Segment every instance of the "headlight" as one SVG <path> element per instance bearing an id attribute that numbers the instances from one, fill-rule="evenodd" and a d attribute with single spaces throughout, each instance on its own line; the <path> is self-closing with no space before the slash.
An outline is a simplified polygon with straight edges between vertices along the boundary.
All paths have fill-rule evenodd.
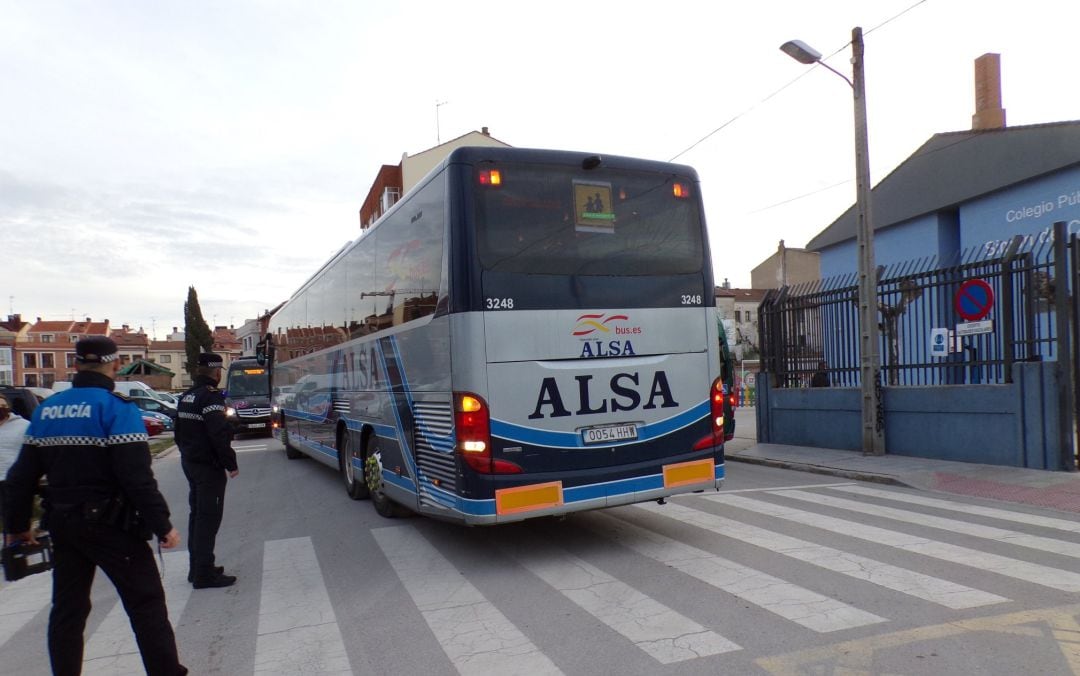
<path id="1" fill-rule="evenodd" d="M 236 416 L 236 410 L 232 407 L 227 407 L 225 411 L 225 414 L 227 418 L 231 418 Z"/>
<path id="2" fill-rule="evenodd" d="M 280 408 L 279 405 L 275 404 L 272 407 L 272 414 L 276 414 L 280 412 Z"/>

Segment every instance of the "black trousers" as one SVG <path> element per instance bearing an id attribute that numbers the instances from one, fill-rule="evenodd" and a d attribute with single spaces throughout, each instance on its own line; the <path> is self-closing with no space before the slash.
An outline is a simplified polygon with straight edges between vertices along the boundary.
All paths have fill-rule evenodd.
<path id="1" fill-rule="evenodd" d="M 53 596 L 48 628 L 48 646 L 53 673 L 58 676 L 81 674 L 83 657 L 85 624 L 91 609 L 90 592 L 96 568 L 100 567 L 114 585 L 130 620 L 147 674 L 169 676 L 188 673 L 180 663 L 173 630 L 168 618 L 165 596 L 151 549 L 146 542 L 109 524 L 86 521 L 79 510 L 64 514 L 50 514 L 49 528 L 53 543 Z"/>
<path id="2" fill-rule="evenodd" d="M 227 475 L 224 469 L 207 464 L 187 462 L 182 460 L 182 467 L 189 484 L 189 513 L 188 545 L 191 570 L 194 575 L 209 575 L 215 563 L 215 556 L 214 552 L 217 534 L 222 520 L 225 490 L 227 482 Z"/>

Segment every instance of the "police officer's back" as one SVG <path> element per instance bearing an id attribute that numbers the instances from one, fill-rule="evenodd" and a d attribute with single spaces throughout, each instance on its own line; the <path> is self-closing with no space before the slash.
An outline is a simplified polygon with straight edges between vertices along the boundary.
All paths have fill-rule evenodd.
<path id="1" fill-rule="evenodd" d="M 158 489 L 152 470 L 146 431 L 139 409 L 124 397 L 113 392 L 113 378 L 119 365 L 115 342 L 104 336 L 91 336 L 76 343 L 77 369 L 72 388 L 54 395 L 34 410 L 22 449 L 7 476 L 5 503 L 8 541 L 35 541 L 30 525 L 33 495 L 42 477 L 47 477 L 44 524 L 50 531 L 54 545 L 53 604 L 49 619 L 49 652 L 54 674 L 78 674 L 81 669 L 85 623 L 91 608 L 90 593 L 96 567 L 101 567 L 112 581 L 131 620 L 145 668 L 149 674 L 186 674 L 179 662 L 159 574 L 146 540 L 155 534 L 166 549 L 179 545 L 180 535 L 170 524 L 168 507 Z"/>
<path id="2" fill-rule="evenodd" d="M 224 574 L 223 567 L 215 565 L 215 543 L 222 518 L 227 477 L 235 478 L 238 473 L 236 454 L 231 446 L 231 432 L 225 415 L 226 405 L 223 393 L 216 387 L 221 377 L 223 361 L 219 354 L 200 354 L 193 387 L 180 396 L 174 437 L 180 450 L 183 469 L 189 483 L 189 579 L 197 589 L 231 586 L 236 580 L 235 576 Z"/>

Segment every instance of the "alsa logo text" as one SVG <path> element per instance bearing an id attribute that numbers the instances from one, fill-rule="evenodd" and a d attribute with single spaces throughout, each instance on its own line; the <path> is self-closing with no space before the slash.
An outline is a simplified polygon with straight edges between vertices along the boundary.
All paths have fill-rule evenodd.
<path id="1" fill-rule="evenodd" d="M 617 322 L 628 322 L 630 318 L 624 314 L 614 314 L 608 315 L 600 314 L 584 314 L 578 317 L 572 335 L 581 339 L 583 347 L 580 358 L 619 356 L 632 356 L 636 354 L 629 337 L 642 334 L 641 326 L 622 326 Z M 611 339 L 614 335 L 620 338 Z"/>

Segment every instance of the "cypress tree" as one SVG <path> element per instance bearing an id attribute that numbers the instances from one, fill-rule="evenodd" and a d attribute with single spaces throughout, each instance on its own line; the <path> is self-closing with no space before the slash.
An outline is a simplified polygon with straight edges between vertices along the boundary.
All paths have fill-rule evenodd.
<path id="1" fill-rule="evenodd" d="M 213 335 L 202 314 L 195 288 L 190 285 L 187 299 L 184 305 L 185 329 L 186 370 L 193 378 L 198 364 L 198 355 L 203 352 L 208 352 L 212 350 L 213 342 Z"/>

